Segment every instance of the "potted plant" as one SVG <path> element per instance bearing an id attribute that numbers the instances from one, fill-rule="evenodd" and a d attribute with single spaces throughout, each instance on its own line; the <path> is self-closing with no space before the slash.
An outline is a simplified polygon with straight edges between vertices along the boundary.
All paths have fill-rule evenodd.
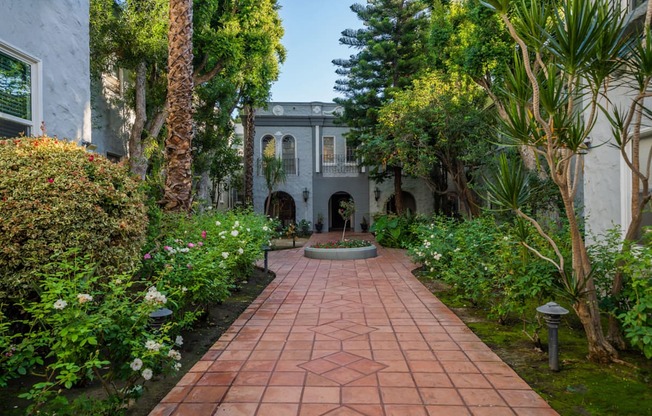
<path id="1" fill-rule="evenodd" d="M 315 224 L 315 228 L 317 232 L 317 233 L 321 233 L 323 228 L 323 215 L 322 213 L 318 213 L 317 216 L 317 221 Z"/>
<path id="2" fill-rule="evenodd" d="M 368 231 L 369 225 L 365 216 L 363 216 L 360 224 L 362 232 L 366 232 L 365 233 Z"/>

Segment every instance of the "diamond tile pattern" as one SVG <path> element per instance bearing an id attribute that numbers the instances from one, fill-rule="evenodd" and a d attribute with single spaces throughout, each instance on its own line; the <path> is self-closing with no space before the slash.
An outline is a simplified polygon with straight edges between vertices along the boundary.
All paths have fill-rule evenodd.
<path id="1" fill-rule="evenodd" d="M 337 383 L 340 385 L 345 385 L 369 375 L 373 374 L 387 367 L 388 366 L 357 355 L 341 351 L 321 358 L 315 359 L 298 366 Z"/>
<path id="2" fill-rule="evenodd" d="M 341 341 L 361 335 L 367 334 L 377 330 L 373 328 L 363 325 L 357 324 L 353 322 L 345 320 L 338 320 L 326 324 L 311 328 L 310 330 L 322 335 L 324 335 Z"/>
<path id="3" fill-rule="evenodd" d="M 302 248 L 269 253 L 269 268 L 276 273 L 276 278 L 151 412 L 150 416 L 444 416 L 520 415 L 554 416 L 558 414 L 507 365 L 474 335 L 463 322 L 425 288 L 410 272 L 417 266 L 406 257 L 404 250 L 378 248 L 378 258 L 355 261 L 329 261 L 304 258 Z M 309 243 L 338 239 L 338 234 L 313 234 Z M 371 234 L 363 234 L 359 238 L 369 239 Z"/>

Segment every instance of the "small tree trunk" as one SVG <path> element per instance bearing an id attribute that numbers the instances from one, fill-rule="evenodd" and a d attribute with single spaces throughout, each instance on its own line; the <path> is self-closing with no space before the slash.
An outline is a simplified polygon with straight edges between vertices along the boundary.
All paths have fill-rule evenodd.
<path id="1" fill-rule="evenodd" d="M 146 120 L 146 66 L 145 62 L 140 62 L 137 67 L 135 83 L 135 118 L 130 133 L 128 141 L 129 163 L 131 172 L 142 180 L 144 180 L 146 176 L 148 165 L 148 161 L 144 154 L 142 135 Z"/>
<path id="2" fill-rule="evenodd" d="M 396 215 L 402 215 L 404 212 L 404 207 L 402 189 L 402 168 L 398 166 L 393 166 L 394 178 L 394 196 L 396 211 Z"/>
<path id="3" fill-rule="evenodd" d="M 168 122 L 168 135 L 165 148 L 167 173 L 163 201 L 165 209 L 169 211 L 190 211 L 192 200 L 192 172 L 191 168 L 192 158 L 191 146 L 193 133 L 192 106 L 193 79 L 192 24 L 192 0 L 170 0 L 170 25 L 168 39 L 168 101 L 169 105 Z"/>
<path id="4" fill-rule="evenodd" d="M 252 105 L 248 104 L 245 105 L 244 134 L 244 204 L 249 207 L 253 205 L 253 182 L 254 146 L 254 133 L 255 111 Z"/>

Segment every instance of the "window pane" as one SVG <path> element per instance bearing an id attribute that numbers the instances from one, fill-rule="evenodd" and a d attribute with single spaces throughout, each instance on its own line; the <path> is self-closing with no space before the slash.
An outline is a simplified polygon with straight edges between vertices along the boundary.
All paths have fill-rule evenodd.
<path id="1" fill-rule="evenodd" d="M 347 143 L 346 152 L 346 163 L 355 163 L 356 161 L 355 148 L 351 146 Z"/>
<path id="2" fill-rule="evenodd" d="M 275 144 L 275 138 L 272 136 L 265 136 L 262 140 L 262 152 L 264 156 L 273 157 L 276 155 Z"/>
<path id="3" fill-rule="evenodd" d="M 27 120 L 31 120 L 31 66 L 25 63 L 0 52 L 0 112 Z"/>
<path id="4" fill-rule="evenodd" d="M 21 135 L 28 136 L 32 134 L 29 127 L 22 124 L 6 120 L 0 118 L 0 137 L 11 138 L 19 137 Z"/>
<path id="5" fill-rule="evenodd" d="M 293 137 L 287 136 L 283 138 L 282 149 L 282 154 L 284 159 L 289 158 L 294 158 L 295 150 L 295 142 Z"/>

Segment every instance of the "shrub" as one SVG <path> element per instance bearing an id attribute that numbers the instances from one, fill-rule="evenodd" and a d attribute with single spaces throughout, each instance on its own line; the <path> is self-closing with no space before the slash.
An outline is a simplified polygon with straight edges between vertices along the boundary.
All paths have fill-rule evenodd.
<path id="1" fill-rule="evenodd" d="M 407 248 L 413 245 L 418 238 L 413 228 L 422 221 L 419 217 L 411 215 L 398 216 L 393 214 L 388 215 L 380 215 L 374 217 L 374 222 L 370 231 L 375 233 L 376 241 L 384 247 L 397 248 Z"/>
<path id="2" fill-rule="evenodd" d="M 76 144 L 49 138 L 19 138 L 0 142 L 0 303 L 23 297 L 38 287 L 44 261 L 55 253 L 62 253 L 73 247 L 88 255 L 90 261 L 96 265 L 101 276 L 131 269 L 138 259 L 146 225 L 146 218 L 142 194 L 125 166 L 112 163 L 102 156 L 89 153 Z"/>
<path id="3" fill-rule="evenodd" d="M 535 256 L 525 247 L 520 244 L 522 237 L 528 238 L 527 243 L 546 253 L 547 245 L 523 223 L 498 225 L 491 216 L 486 216 L 471 220 L 459 222 L 448 218 L 435 217 L 430 224 L 424 224 L 416 228 L 420 243 L 412 247 L 411 254 L 416 260 L 424 265 L 424 270 L 428 276 L 443 280 L 455 288 L 465 300 L 489 309 L 489 314 L 501 321 L 505 320 L 510 314 L 523 318 L 531 306 L 529 301 L 537 300 L 539 302 L 554 289 L 553 285 L 556 269 L 547 262 Z"/>

